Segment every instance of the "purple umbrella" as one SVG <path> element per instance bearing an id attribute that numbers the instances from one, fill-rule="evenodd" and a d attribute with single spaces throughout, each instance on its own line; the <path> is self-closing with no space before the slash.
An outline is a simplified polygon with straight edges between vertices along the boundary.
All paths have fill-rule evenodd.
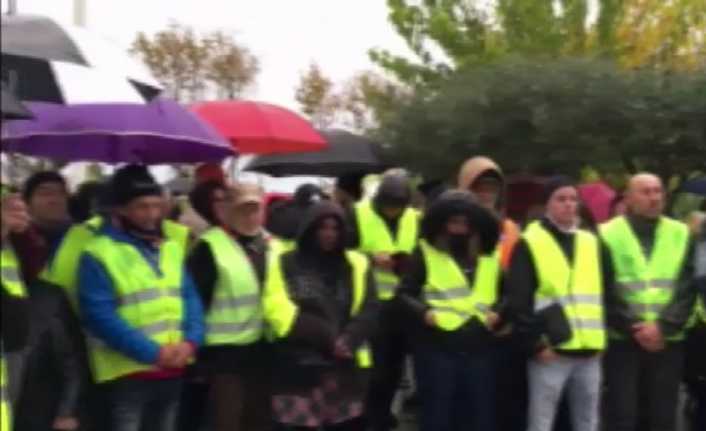
<path id="1" fill-rule="evenodd" d="M 173 101 L 159 99 L 149 104 L 90 104 L 60 105 L 44 103 L 26 103 L 36 119 L 8 122 L 3 133 L 0 150 L 67 161 L 98 161 L 108 163 L 133 163 L 156 164 L 218 161 L 235 154 L 230 144 L 196 116 Z"/>

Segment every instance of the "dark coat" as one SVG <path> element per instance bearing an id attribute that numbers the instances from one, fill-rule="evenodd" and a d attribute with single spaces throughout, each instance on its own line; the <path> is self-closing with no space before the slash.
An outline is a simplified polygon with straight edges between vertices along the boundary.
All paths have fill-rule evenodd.
<path id="1" fill-rule="evenodd" d="M 29 286 L 30 310 L 30 329 L 28 343 L 25 350 L 23 380 L 16 412 L 17 430 L 44 430 L 51 429 L 51 424 L 56 417 L 78 417 L 82 389 L 89 378 L 80 328 L 64 293 L 59 287 L 41 282 L 35 282 Z"/>
<path id="2" fill-rule="evenodd" d="M 281 375 L 277 380 L 290 392 L 293 388 L 304 389 L 318 385 L 317 371 L 340 372 L 341 380 L 349 383 L 351 390 L 364 391 L 364 378 L 361 370 L 356 368 L 353 362 L 337 360 L 333 355 L 335 341 L 343 336 L 353 352 L 371 336 L 375 329 L 378 311 L 378 305 L 372 273 L 368 272 L 365 298 L 361 311 L 355 316 L 351 316 L 352 294 L 352 268 L 344 256 L 343 241 L 344 218 L 340 209 L 332 203 L 321 203 L 312 207 L 301 226 L 296 250 L 282 255 L 281 262 L 289 296 L 299 308 L 298 316 L 288 337 L 277 345 Z M 340 247 L 335 252 L 325 253 L 319 250 L 315 236 L 317 227 L 325 218 L 335 218 L 341 226 Z"/>
<path id="3" fill-rule="evenodd" d="M 474 286 L 478 255 L 492 252 L 499 239 L 499 228 L 495 216 L 474 202 L 472 196 L 465 192 L 455 191 L 447 191 L 432 202 L 422 222 L 422 235 L 425 241 L 449 254 L 465 274 L 469 288 Z M 443 331 L 429 326 L 423 319 L 429 307 L 422 299 L 423 288 L 426 284 L 428 269 L 421 251 L 418 247 L 413 254 L 403 277 L 392 306 L 398 310 L 399 319 L 404 320 L 406 315 L 409 320 L 406 332 L 414 334 L 408 338 L 418 347 L 455 351 L 474 351 L 490 347 L 492 340 L 491 334 L 478 319 L 472 319 L 467 324 L 455 331 Z M 445 235 L 447 222 L 452 216 L 467 216 L 467 220 L 473 231 L 461 251 L 452 249 Z"/>

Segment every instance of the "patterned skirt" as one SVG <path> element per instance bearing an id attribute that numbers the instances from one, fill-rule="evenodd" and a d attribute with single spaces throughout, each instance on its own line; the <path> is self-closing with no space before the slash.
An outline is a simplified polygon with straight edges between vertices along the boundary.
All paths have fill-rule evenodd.
<path id="1" fill-rule="evenodd" d="M 314 427 L 336 425 L 361 416 L 363 412 L 363 397 L 362 393 L 341 390 L 341 377 L 335 373 L 323 375 L 319 385 L 296 394 L 277 395 L 273 396 L 273 410 L 275 419 L 278 423 L 291 426 L 308 427 Z"/>

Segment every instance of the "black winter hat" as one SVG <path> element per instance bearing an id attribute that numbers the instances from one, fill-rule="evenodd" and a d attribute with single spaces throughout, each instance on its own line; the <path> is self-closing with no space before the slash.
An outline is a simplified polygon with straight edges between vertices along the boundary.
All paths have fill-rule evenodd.
<path id="1" fill-rule="evenodd" d="M 114 174 L 111 181 L 110 186 L 113 205 L 120 206 L 127 204 L 134 199 L 145 196 L 161 196 L 163 192 L 162 188 L 157 182 L 145 166 L 132 164 L 125 166 L 117 170 Z"/>
<path id="2" fill-rule="evenodd" d="M 577 188 L 577 183 L 573 179 L 567 176 L 559 175 L 551 178 L 545 183 L 542 195 L 542 203 L 546 205 L 551 198 L 554 193 L 559 189 L 566 187 L 572 187 Z"/>
<path id="3" fill-rule="evenodd" d="M 24 201 L 27 201 L 31 198 L 36 189 L 43 184 L 50 183 L 56 183 L 60 184 L 66 189 L 66 180 L 62 175 L 54 171 L 42 171 L 33 175 L 26 181 L 22 192 Z"/>

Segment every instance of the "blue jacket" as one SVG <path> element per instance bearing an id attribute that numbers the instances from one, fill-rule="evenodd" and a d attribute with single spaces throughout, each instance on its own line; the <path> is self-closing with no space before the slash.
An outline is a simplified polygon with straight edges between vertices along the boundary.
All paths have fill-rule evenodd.
<path id="1" fill-rule="evenodd" d="M 112 280 L 103 265 L 90 255 L 84 253 L 80 260 L 78 279 L 78 292 L 80 311 L 84 325 L 92 335 L 126 356 L 139 362 L 153 364 L 158 360 L 160 346 L 138 330 L 130 326 L 117 312 L 117 302 Z M 197 348 L 203 341 L 205 329 L 203 308 L 190 274 L 184 269 L 182 280 L 182 295 L 184 306 L 183 332 L 186 340 L 192 342 Z M 159 273 L 159 250 L 147 242 L 129 235 L 107 224 L 100 230 L 100 234 L 108 236 L 114 240 L 131 244 L 139 250 L 145 259 Z"/>

